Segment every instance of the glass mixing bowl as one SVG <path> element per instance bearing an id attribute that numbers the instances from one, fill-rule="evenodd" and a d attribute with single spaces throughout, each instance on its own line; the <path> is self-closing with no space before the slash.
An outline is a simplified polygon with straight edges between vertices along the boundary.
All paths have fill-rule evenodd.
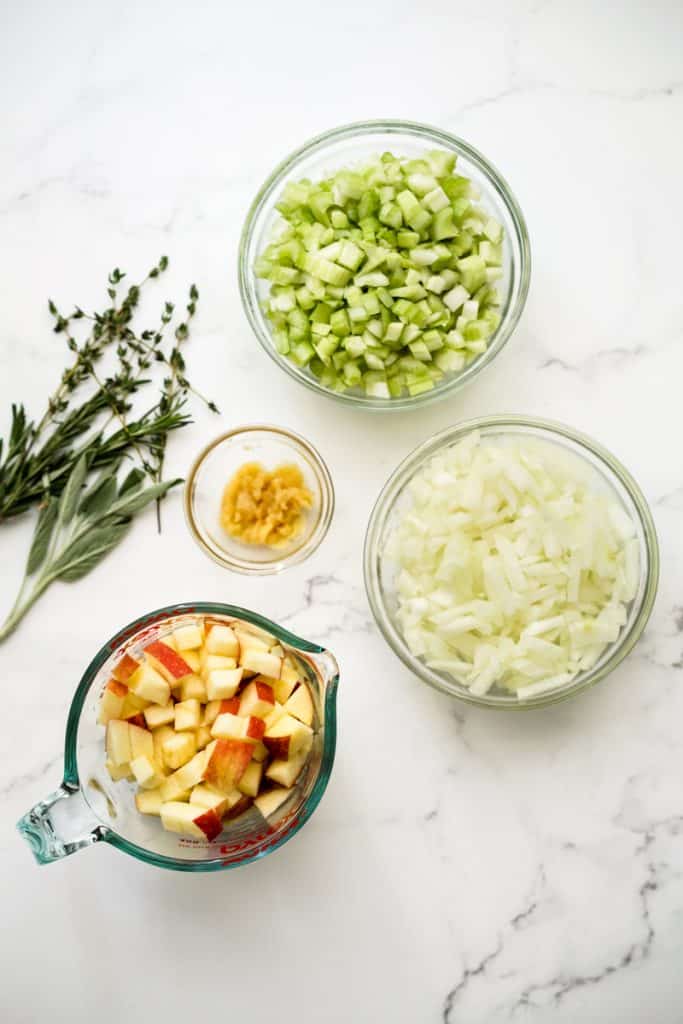
<path id="1" fill-rule="evenodd" d="M 414 450 L 397 468 L 382 490 L 371 515 L 365 539 L 364 558 L 365 585 L 374 617 L 386 641 L 407 667 L 425 683 L 469 703 L 490 707 L 518 709 L 543 706 L 567 698 L 593 685 L 614 669 L 633 648 L 643 631 L 650 615 L 656 594 L 659 574 L 659 551 L 653 520 L 647 503 L 635 480 L 614 456 L 593 440 L 562 424 L 506 414 L 468 421 L 439 433 Z M 460 441 L 474 430 L 478 430 L 484 439 L 535 439 L 558 446 L 561 451 L 573 455 L 590 474 L 596 486 L 612 495 L 633 522 L 640 553 L 640 575 L 637 593 L 628 610 L 628 618 L 616 641 L 609 646 L 591 669 L 576 676 L 562 687 L 523 699 L 496 687 L 483 696 L 472 694 L 467 686 L 445 672 L 436 671 L 411 653 L 399 629 L 397 618 L 398 605 L 395 584 L 396 566 L 385 554 L 385 547 L 399 517 L 410 504 L 408 485 L 413 478 L 434 455 Z"/>
<path id="2" fill-rule="evenodd" d="M 186 520 L 194 539 L 206 554 L 225 568 L 248 575 L 263 575 L 277 573 L 308 558 L 318 547 L 326 535 L 333 517 L 335 501 L 333 484 L 327 467 L 317 450 L 298 434 L 277 426 L 257 424 L 237 427 L 214 440 L 198 456 L 187 477 L 184 497 Z M 283 546 L 278 548 L 245 543 L 228 535 L 220 523 L 221 500 L 225 486 L 239 468 L 247 462 L 262 463 L 269 471 L 282 464 L 296 464 L 301 471 L 305 485 L 313 497 L 313 507 L 305 512 L 303 530 Z"/>
<path id="3" fill-rule="evenodd" d="M 368 409 L 391 410 L 421 406 L 459 390 L 495 358 L 511 335 L 521 315 L 528 291 L 530 272 L 530 250 L 526 225 L 521 210 L 508 185 L 496 169 L 477 150 L 456 136 L 422 124 L 397 120 L 377 120 L 357 123 L 334 129 L 309 141 L 279 164 L 261 187 L 248 213 L 240 242 L 238 271 L 241 296 L 249 323 L 267 354 L 291 377 L 313 390 L 346 404 Z M 256 277 L 254 267 L 256 259 L 270 241 L 274 228 L 281 219 L 275 207 L 286 183 L 307 178 L 314 180 L 387 151 L 414 159 L 433 147 L 456 153 L 458 171 L 470 179 L 480 188 L 482 205 L 502 224 L 505 234 L 503 276 L 498 283 L 501 300 L 501 320 L 485 351 L 459 373 L 447 375 L 430 391 L 417 395 L 386 399 L 372 398 L 357 389 L 339 394 L 323 386 L 309 370 L 300 368 L 277 352 L 272 339 L 271 328 L 261 306 L 269 290 L 269 283 Z"/>
<path id="4" fill-rule="evenodd" d="M 200 603 L 175 605 L 155 611 L 123 628 L 103 646 L 85 671 L 73 699 L 66 727 L 64 778 L 60 787 L 29 811 L 17 824 L 39 863 L 44 865 L 101 841 L 152 865 L 183 871 L 214 871 L 246 864 L 272 852 L 298 832 L 315 810 L 326 788 L 333 765 L 336 739 L 336 698 L 339 668 L 331 653 L 288 632 L 260 615 L 232 605 Z M 309 684 L 314 704 L 314 739 L 311 754 L 287 801 L 266 819 L 253 807 L 232 821 L 226 821 L 223 833 L 211 842 L 164 831 L 159 818 L 138 813 L 134 801 L 135 787 L 124 780 L 113 782 L 105 766 L 105 730 L 97 721 L 100 696 L 113 667 L 125 650 L 132 653 L 179 626 L 195 621 L 202 614 L 230 625 L 241 621 L 273 635 L 299 666 Z"/>

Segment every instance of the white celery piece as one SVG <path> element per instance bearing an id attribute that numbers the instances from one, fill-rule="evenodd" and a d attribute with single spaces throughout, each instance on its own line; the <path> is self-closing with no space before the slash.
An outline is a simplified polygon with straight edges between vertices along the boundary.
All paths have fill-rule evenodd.
<path id="1" fill-rule="evenodd" d="M 628 609 L 637 592 L 640 572 L 639 549 L 633 521 L 614 496 L 607 495 L 577 456 L 562 456 L 553 443 L 539 441 L 499 442 L 473 434 L 431 459 L 408 485 L 413 505 L 406 505 L 387 542 L 387 554 L 397 565 L 398 624 L 411 651 L 437 670 L 448 672 L 478 696 L 495 687 L 525 700 L 562 687 L 583 671 L 590 669 L 619 637 L 628 620 Z M 445 372 L 457 372 L 460 353 L 449 347 L 435 355 Z"/>
<path id="2" fill-rule="evenodd" d="M 502 279 L 505 240 L 501 226 L 478 199 L 477 189 L 455 171 L 456 155 L 435 149 L 414 160 L 386 153 L 353 170 L 342 169 L 322 180 L 289 183 L 276 206 L 283 218 L 271 242 L 256 261 L 255 272 L 272 285 L 263 307 L 272 327 L 273 345 L 279 353 L 318 378 L 325 387 L 337 391 L 358 387 L 371 397 L 389 400 L 405 393 L 415 396 L 428 392 L 445 376 L 461 373 L 470 361 L 485 351 L 500 321 L 498 283 Z"/>

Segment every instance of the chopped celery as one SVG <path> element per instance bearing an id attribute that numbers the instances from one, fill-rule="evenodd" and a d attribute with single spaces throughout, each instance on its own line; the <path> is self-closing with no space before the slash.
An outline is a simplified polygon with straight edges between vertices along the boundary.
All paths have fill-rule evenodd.
<path id="1" fill-rule="evenodd" d="M 371 397 L 388 399 L 427 392 L 443 375 L 458 373 L 485 350 L 500 321 L 498 282 L 503 276 L 503 228 L 478 202 L 478 190 L 469 179 L 455 172 L 455 155 L 436 149 L 410 161 L 386 152 L 359 169 L 343 169 L 323 180 L 288 183 L 276 206 L 283 219 L 276 236 L 255 261 L 255 273 L 272 285 L 264 306 L 277 352 L 315 375 L 322 385 L 338 392 L 357 387 Z"/>

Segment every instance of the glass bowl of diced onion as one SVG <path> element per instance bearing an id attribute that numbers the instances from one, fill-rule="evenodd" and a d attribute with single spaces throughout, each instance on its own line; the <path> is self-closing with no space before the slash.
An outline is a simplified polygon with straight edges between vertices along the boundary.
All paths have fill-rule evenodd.
<path id="1" fill-rule="evenodd" d="M 391 648 L 412 672 L 430 686 L 475 705 L 513 709 L 539 707 L 562 700 L 592 686 L 619 665 L 640 638 L 653 608 L 659 576 L 658 540 L 649 507 L 635 480 L 616 458 L 595 441 L 560 423 L 504 414 L 469 421 L 443 431 L 422 444 L 401 463 L 383 488 L 370 518 L 365 541 L 364 566 L 366 590 L 377 625 Z"/>
<path id="2" fill-rule="evenodd" d="M 393 410 L 423 405 L 459 390 L 495 358 L 512 334 L 523 311 L 529 285 L 531 252 L 523 214 L 507 183 L 485 157 L 463 140 L 439 129 L 411 122 L 384 120 L 358 123 L 334 129 L 307 142 L 277 166 L 260 189 L 248 213 L 239 247 L 239 284 L 246 316 L 263 349 L 288 375 L 314 391 L 358 407 L 375 410 Z M 366 167 L 371 160 L 379 160 L 388 153 L 404 161 L 422 161 L 431 154 L 457 160 L 451 172 L 469 180 L 471 200 L 501 235 L 494 247 L 484 238 L 484 248 L 500 252 L 488 269 L 492 320 L 483 329 L 485 340 L 477 335 L 477 323 L 464 323 L 477 315 L 475 295 L 458 307 L 457 332 L 440 331 L 439 300 L 449 296 L 451 307 L 462 300 L 460 270 L 431 273 L 429 287 L 418 311 L 410 303 L 413 278 L 407 278 L 409 298 L 401 297 L 402 309 L 397 312 L 397 296 L 375 287 L 382 274 L 362 272 L 370 266 L 369 258 L 348 271 L 327 261 L 324 266 L 344 275 L 342 285 L 358 287 L 361 304 L 352 307 L 360 314 L 365 303 L 367 320 L 348 326 L 354 345 L 345 336 L 340 347 L 337 324 L 320 323 L 320 308 L 336 302 L 322 291 L 334 292 L 341 302 L 343 288 L 322 284 L 315 274 L 298 273 L 290 266 L 277 268 L 277 273 L 295 278 L 290 288 L 284 276 L 276 285 L 256 271 L 265 251 L 287 224 L 277 207 L 288 189 L 303 181 L 315 182 Z M 421 196 L 419 186 L 416 194 L 433 218 L 448 217 L 450 210 L 432 211 L 445 197 Z M 274 295 L 281 305 L 284 329 L 277 329 L 270 314 Z M 422 257 L 429 259 L 431 243 L 427 226 L 418 245 Z M 296 315 L 304 323 L 295 327 L 305 338 L 297 342 L 289 319 Z M 377 291 L 389 309 L 391 322 L 381 302 L 371 306 Z M 417 250 L 403 249 L 400 257 L 410 262 Z M 402 218 L 391 198 L 388 217 Z M 472 340 L 452 342 L 466 328 Z M 322 294 L 312 297 L 308 288 L 320 288 Z M 377 245 L 391 245 L 378 235 Z M 404 220 L 402 226 L 410 236 L 410 225 Z M 333 211 L 343 222 L 343 209 Z M 417 335 L 407 348 L 408 336 Z M 426 310 L 429 301 L 437 311 Z"/>

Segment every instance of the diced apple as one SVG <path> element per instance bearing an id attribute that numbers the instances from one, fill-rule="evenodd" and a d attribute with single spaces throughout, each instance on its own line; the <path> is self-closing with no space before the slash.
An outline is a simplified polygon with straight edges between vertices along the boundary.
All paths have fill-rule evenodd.
<path id="1" fill-rule="evenodd" d="M 231 804 L 231 805 L 224 815 L 225 820 L 231 820 L 237 818 L 247 810 L 253 803 L 253 799 L 236 791 L 240 799 Z"/>
<path id="2" fill-rule="evenodd" d="M 312 726 L 314 710 L 312 698 L 308 686 L 303 682 L 294 692 L 285 705 L 285 711 L 307 725 Z"/>
<path id="3" fill-rule="evenodd" d="M 308 749 L 302 749 L 300 752 L 288 759 L 276 759 L 269 765 L 266 771 L 266 776 L 272 780 L 287 788 L 292 786 L 296 780 L 304 766 L 308 757 Z"/>
<path id="4" fill-rule="evenodd" d="M 202 724 L 196 731 L 195 735 L 198 750 L 204 749 L 211 741 L 212 737 L 210 727 Z"/>
<path id="5" fill-rule="evenodd" d="M 107 683 L 101 695 L 97 723 L 105 726 L 110 719 L 120 719 L 124 718 L 123 711 L 126 697 L 128 693 L 128 687 L 112 678 Z"/>
<path id="6" fill-rule="evenodd" d="M 171 775 L 160 785 L 163 800 L 169 800 L 177 799 L 174 793 L 190 790 L 201 782 L 207 762 L 207 751 L 201 751 L 193 756 L 190 760 Z"/>
<path id="7" fill-rule="evenodd" d="M 193 650 L 201 648 L 204 639 L 202 628 L 197 624 L 187 624 L 174 630 L 173 634 L 177 649 L 179 651 Z"/>
<path id="8" fill-rule="evenodd" d="M 242 675 L 242 669 L 214 669 L 208 673 L 206 685 L 207 695 L 210 700 L 223 699 L 233 697 L 240 685 Z"/>
<path id="9" fill-rule="evenodd" d="M 265 730 L 265 724 L 263 720 L 254 716 L 244 717 L 229 713 L 222 713 L 216 719 L 211 729 L 212 736 L 219 738 L 225 738 L 262 740 Z"/>
<path id="10" fill-rule="evenodd" d="M 270 816 L 287 800 L 291 792 L 291 788 L 276 788 L 256 797 L 254 801 L 254 805 L 266 819 Z"/>
<path id="11" fill-rule="evenodd" d="M 166 725 L 174 722 L 175 716 L 174 704 L 171 702 L 164 706 L 156 705 L 151 705 L 144 710 L 144 716 L 147 726 L 151 729 L 155 729 L 163 725 Z"/>
<path id="12" fill-rule="evenodd" d="M 200 717 L 201 709 L 199 701 L 195 699 L 189 699 L 175 704 L 175 728 L 176 732 L 180 732 L 188 730 L 197 730 L 200 724 Z"/>
<path id="13" fill-rule="evenodd" d="M 134 757 L 130 764 L 131 771 L 140 787 L 144 789 L 154 789 L 160 786 L 163 782 L 163 774 L 158 770 L 156 765 L 152 759 L 144 755 Z"/>
<path id="14" fill-rule="evenodd" d="M 181 681 L 179 685 L 179 692 L 183 701 L 193 699 L 195 699 L 203 703 L 207 701 L 207 693 L 206 684 L 198 675 L 192 674 Z"/>
<path id="15" fill-rule="evenodd" d="M 193 788 L 190 798 L 190 803 L 206 809 L 213 809 L 220 817 L 228 810 L 230 803 L 231 795 L 225 794 L 205 784 L 200 784 Z M 235 790 L 232 795 L 235 803 L 240 797 L 239 791 Z"/>
<path id="16" fill-rule="evenodd" d="M 230 698 L 220 700 L 219 714 L 227 713 L 234 714 L 239 714 L 240 702 L 240 698 L 237 696 Z"/>
<path id="17" fill-rule="evenodd" d="M 204 810 L 194 819 L 194 823 L 210 842 L 216 838 L 223 830 L 221 818 L 214 809 Z"/>
<path id="18" fill-rule="evenodd" d="M 254 744 L 248 740 L 218 739 L 209 757 L 204 773 L 204 780 L 224 792 L 228 793 L 235 788 L 250 763 Z"/>
<path id="19" fill-rule="evenodd" d="M 274 709 L 275 699 L 272 686 L 257 679 L 248 683 L 241 695 L 240 710 L 240 715 L 252 715 L 264 718 Z"/>
<path id="20" fill-rule="evenodd" d="M 213 655 L 209 654 L 204 650 L 202 654 L 201 661 L 200 673 L 203 679 L 207 680 L 211 672 L 218 670 L 233 670 L 237 668 L 237 663 L 236 659 L 220 655 Z"/>
<path id="21" fill-rule="evenodd" d="M 132 755 L 130 736 L 130 727 L 127 721 L 111 720 L 107 723 L 105 747 L 108 757 L 114 765 L 119 766 L 130 763 Z"/>
<path id="22" fill-rule="evenodd" d="M 175 735 L 174 729 L 170 725 L 165 725 L 154 729 L 152 733 L 154 748 L 154 755 L 157 762 L 164 764 L 163 751 L 163 743 L 170 737 Z"/>
<path id="23" fill-rule="evenodd" d="M 143 727 L 129 723 L 129 735 L 131 751 L 131 761 L 135 758 L 142 756 L 153 758 L 154 754 L 154 746 L 152 734 L 150 731 Z"/>
<path id="24" fill-rule="evenodd" d="M 265 717 L 266 729 L 267 730 L 274 726 L 286 713 L 284 709 L 284 706 L 276 702 L 271 712 Z"/>
<path id="25" fill-rule="evenodd" d="M 125 653 L 112 670 L 113 677 L 118 681 L 125 684 L 139 667 L 139 662 L 129 655 Z"/>
<path id="26" fill-rule="evenodd" d="M 206 704 L 204 709 L 203 724 L 208 726 L 212 725 L 216 718 L 220 712 L 222 702 L 219 700 L 213 700 L 215 701 L 210 701 Z"/>
<path id="27" fill-rule="evenodd" d="M 241 779 L 238 783 L 238 789 L 247 796 L 256 797 L 258 793 L 263 771 L 263 765 L 256 761 L 252 760 L 245 771 Z"/>
<path id="28" fill-rule="evenodd" d="M 286 759 L 294 757 L 301 751 L 310 749 L 312 738 L 312 729 L 292 716 L 286 714 L 273 725 L 267 728 L 262 740 L 273 757 L 280 759 Z"/>
<path id="29" fill-rule="evenodd" d="M 163 802 L 160 809 L 161 820 L 165 830 L 188 835 L 198 838 L 205 838 L 204 834 L 194 821 L 198 814 L 198 808 L 189 804 L 175 801 Z"/>
<path id="30" fill-rule="evenodd" d="M 272 645 L 269 638 L 267 641 L 264 636 L 260 636 L 243 629 L 235 628 L 234 632 L 238 640 L 240 648 L 240 658 L 247 649 L 263 651 L 267 653 Z"/>
<path id="31" fill-rule="evenodd" d="M 170 699 L 170 687 L 166 679 L 148 662 L 143 662 L 137 671 L 130 677 L 129 688 L 136 696 L 160 705 L 167 705 Z"/>
<path id="32" fill-rule="evenodd" d="M 265 761 L 268 756 L 268 750 L 262 741 L 257 741 L 254 745 L 253 760 L 261 763 Z"/>
<path id="33" fill-rule="evenodd" d="M 130 765 L 126 763 L 119 765 L 115 765 L 111 759 L 106 759 L 105 766 L 109 774 L 113 781 L 119 781 L 123 779 L 128 779 L 132 780 L 134 777 L 131 772 Z"/>
<path id="34" fill-rule="evenodd" d="M 173 773 L 162 782 L 159 788 L 163 801 L 178 801 L 183 802 L 189 798 L 190 793 L 190 789 L 186 787 L 184 788 L 180 780 L 176 777 L 178 773 Z"/>
<path id="35" fill-rule="evenodd" d="M 287 671 L 287 663 L 285 660 L 283 667 L 281 678 L 278 680 L 273 680 L 271 684 L 273 688 L 275 699 L 282 704 L 286 702 L 300 681 L 298 674 L 294 673 L 292 677 Z"/>
<path id="36" fill-rule="evenodd" d="M 179 654 L 191 669 L 193 673 L 199 673 L 201 661 L 199 651 L 197 650 L 180 650 Z"/>
<path id="37" fill-rule="evenodd" d="M 150 702 L 134 694 L 129 690 L 127 695 L 124 700 L 121 718 L 126 719 L 131 718 L 140 712 L 143 712 L 150 704 Z"/>
<path id="38" fill-rule="evenodd" d="M 206 649 L 209 654 L 226 656 L 235 659 L 238 657 L 240 648 L 239 642 L 237 637 L 232 629 L 226 625 L 214 624 L 208 634 L 206 641 Z"/>
<path id="39" fill-rule="evenodd" d="M 135 800 L 137 809 L 141 814 L 155 815 L 160 816 L 162 801 L 159 789 L 139 790 L 135 796 Z"/>
<path id="40" fill-rule="evenodd" d="M 163 757 L 165 765 L 171 769 L 177 769 L 189 761 L 196 754 L 196 738 L 193 732 L 185 732 L 181 733 L 175 733 L 164 741 L 162 745 Z"/>
<path id="41" fill-rule="evenodd" d="M 282 663 L 282 659 L 278 658 L 270 653 L 252 648 L 248 648 L 240 655 L 240 665 L 246 671 L 276 678 L 280 677 Z"/>
<path id="42" fill-rule="evenodd" d="M 145 648 L 145 656 L 153 666 L 169 683 L 183 679 L 193 671 L 178 653 L 162 641 L 154 641 Z"/>
<path id="43" fill-rule="evenodd" d="M 283 660 L 285 656 L 285 651 L 280 644 L 276 644 L 269 649 L 271 654 Z"/>

